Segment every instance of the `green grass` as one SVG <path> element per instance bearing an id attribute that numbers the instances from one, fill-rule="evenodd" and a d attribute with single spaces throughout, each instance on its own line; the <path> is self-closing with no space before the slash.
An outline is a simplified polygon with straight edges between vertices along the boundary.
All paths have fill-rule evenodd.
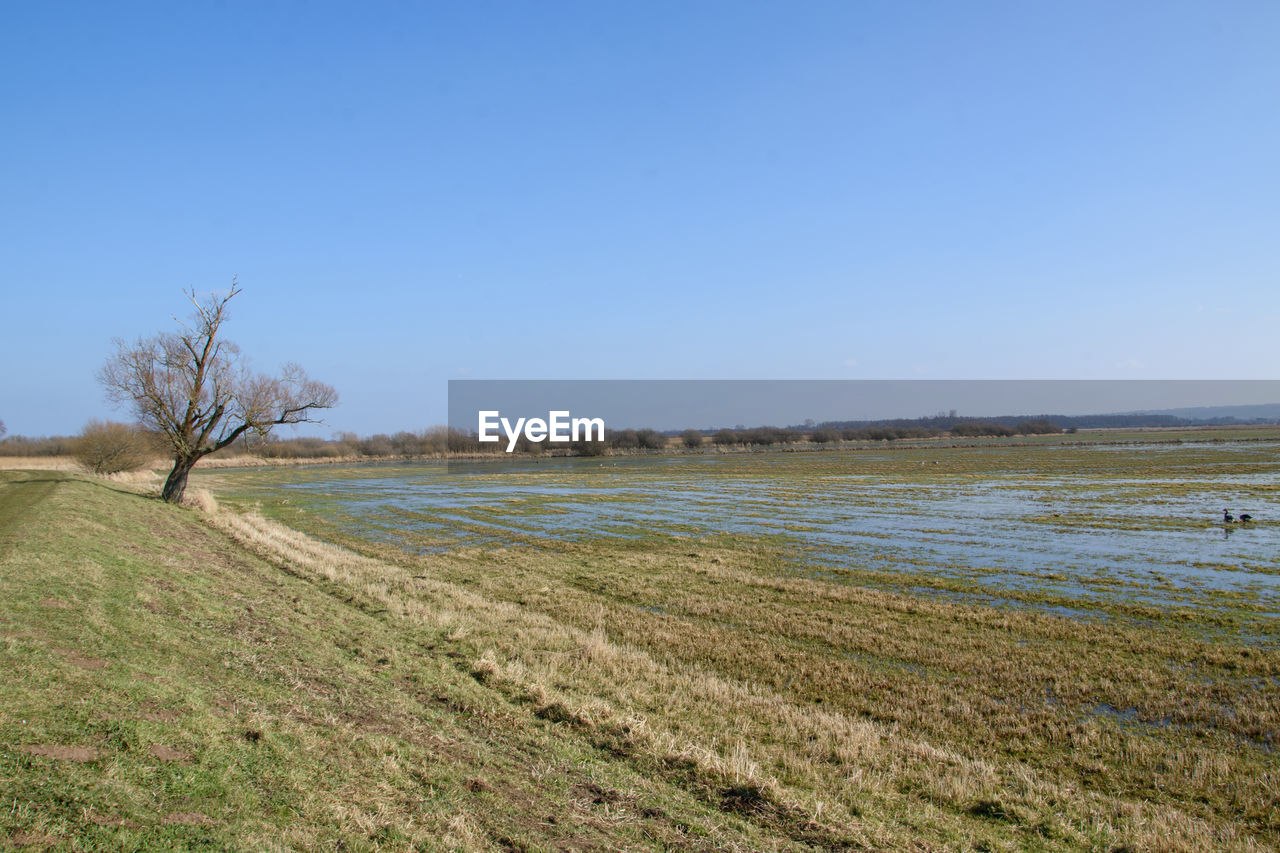
<path id="1" fill-rule="evenodd" d="M 371 611 L 342 590 L 317 586 L 251 556 L 192 513 L 95 482 L 57 474 L 6 474 L 0 484 L 0 659 L 6 682 L 0 701 L 0 834 L 10 847 L 119 850 L 188 849 L 559 849 L 571 841 L 576 849 L 796 846 L 776 827 L 723 812 L 715 798 L 646 774 L 603 751 L 571 726 L 539 718 L 472 676 L 469 657 L 439 648 L 406 624 Z"/>

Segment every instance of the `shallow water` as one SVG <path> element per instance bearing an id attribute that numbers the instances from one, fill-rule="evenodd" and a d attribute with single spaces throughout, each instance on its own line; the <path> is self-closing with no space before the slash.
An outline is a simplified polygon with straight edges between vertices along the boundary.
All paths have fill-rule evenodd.
<path id="1" fill-rule="evenodd" d="M 959 580 L 999 598 L 1012 592 L 1078 600 L 1082 606 L 1114 599 L 1182 607 L 1203 605 L 1205 593 L 1230 594 L 1258 613 L 1280 612 L 1280 526 L 1265 520 L 1280 519 L 1280 443 L 1275 442 L 1115 445 L 1007 450 L 938 450 L 883 453 L 844 452 L 529 460 L 442 465 L 370 465 L 258 475 L 225 475 L 233 491 L 264 501 L 293 495 L 301 502 L 319 500 L 361 534 L 424 552 L 474 546 L 531 545 L 563 539 L 722 535 L 767 540 L 780 548 L 794 570 L 826 577 L 845 569 L 920 573 Z M 1248 526 L 1221 524 L 1224 505 L 1263 520 Z"/>

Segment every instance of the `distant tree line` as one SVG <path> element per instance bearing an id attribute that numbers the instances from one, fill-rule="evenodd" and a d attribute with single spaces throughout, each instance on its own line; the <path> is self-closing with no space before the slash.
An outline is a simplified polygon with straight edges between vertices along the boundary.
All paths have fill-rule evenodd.
<path id="1" fill-rule="evenodd" d="M 1257 425 L 1275 423 L 1274 419 L 1259 418 L 1244 420 L 1233 417 L 1223 417 L 1188 419 L 1169 415 L 1149 414 L 1126 414 L 1073 416 L 1045 414 L 1037 415 L 1009 415 L 974 417 L 965 417 L 952 412 L 912 419 L 894 419 L 823 422 L 818 428 L 832 428 L 840 430 L 876 428 L 915 428 L 932 431 L 936 435 L 948 432 L 954 433 L 956 426 L 976 422 L 997 424 L 1017 430 L 1023 423 L 1051 423 L 1065 430 L 1076 429 L 1119 429 L 1210 426 Z"/>
<path id="2" fill-rule="evenodd" d="M 872 442 L 935 438 L 948 435 L 964 438 L 1073 433 L 1082 428 L 1127 428 L 1161 426 L 1239 425 L 1270 423 L 1266 420 L 1242 421 L 1231 418 L 1192 421 L 1165 415 L 1058 416 L 965 418 L 952 413 L 932 417 L 878 421 L 829 422 L 818 425 L 672 431 L 633 429 L 606 430 L 605 441 L 577 441 L 568 445 L 531 442 L 522 435 L 516 442 L 514 453 L 592 456 L 655 452 L 674 448 L 697 449 L 709 445 L 716 448 L 785 446 L 801 442 L 829 445 L 844 442 Z M 442 426 L 427 429 L 361 436 L 347 431 L 328 439 L 311 436 L 285 438 L 273 433 L 261 439 L 248 433 L 216 455 L 246 454 L 271 459 L 326 460 L 411 458 L 505 454 L 506 441 L 480 443 L 475 433 Z M 74 456 L 90 469 L 103 473 L 135 467 L 166 457 L 170 450 L 162 435 L 131 424 L 91 421 L 78 436 L 32 437 L 0 434 L 0 456 Z"/>
<path id="3" fill-rule="evenodd" d="M 806 432 L 798 429 L 763 426 L 762 427 L 737 429 L 721 429 L 712 434 L 712 442 L 718 446 L 728 446 L 732 445 L 755 446 L 788 445 L 806 439 Z"/>
<path id="4" fill-rule="evenodd" d="M 439 426 L 416 432 L 403 431 L 392 434 L 377 434 L 363 438 L 351 433 L 343 433 L 330 440 L 315 437 L 287 439 L 276 438 L 244 446 L 245 451 L 270 458 L 333 458 L 356 457 L 382 458 L 485 454 L 505 454 L 507 443 L 505 438 L 498 442 L 480 442 L 476 434 L 453 428 Z M 669 443 L 669 436 L 652 429 L 606 430 L 605 441 L 577 441 L 566 445 L 531 441 L 522 435 L 517 439 L 513 453 L 539 454 L 557 451 L 566 451 L 575 455 L 600 455 L 608 451 L 640 451 L 665 449 Z"/>
<path id="5" fill-rule="evenodd" d="M 1039 419 L 1030 421 L 1023 421 L 1014 426 L 996 422 L 975 420 L 957 423 L 950 430 L 952 435 L 967 437 L 991 436 L 1004 437 L 1015 435 L 1056 434 L 1064 432 L 1062 427 L 1047 419 Z"/>
<path id="6" fill-rule="evenodd" d="M 629 450 L 643 449 L 650 450 L 666 449 L 669 437 L 653 429 L 624 429 L 622 430 L 606 430 L 605 443 L 610 449 Z"/>
<path id="7" fill-rule="evenodd" d="M 842 441 L 889 441 L 901 439 L 930 438 L 940 436 L 942 431 L 919 426 L 881 426 L 854 428 L 850 427 L 838 428 L 831 426 L 824 426 L 814 430 L 811 437 L 814 442 L 827 443 Z"/>
<path id="8" fill-rule="evenodd" d="M 448 451 L 465 452 L 471 450 L 465 433 L 443 427 L 419 431 L 402 431 L 391 434 L 379 433 L 363 438 L 352 432 L 343 432 L 328 440 L 317 437 L 303 437 L 285 438 L 273 435 L 264 441 L 245 441 L 238 446 L 238 450 L 267 458 L 290 459 L 329 459 L 359 457 L 382 458 L 445 455 Z"/>
<path id="9" fill-rule="evenodd" d="M 707 431 L 688 429 L 678 433 L 665 433 L 652 429 L 606 430 L 605 441 L 577 441 L 564 446 L 530 441 L 522 435 L 518 438 L 513 452 L 524 454 L 565 453 L 584 456 L 662 451 L 671 447 L 696 449 L 709 444 L 719 448 L 784 446 L 808 441 L 824 445 L 846 441 L 887 441 L 938 437 L 945 432 L 915 424 L 894 426 L 840 427 L 829 425 L 813 428 L 764 426 Z M 440 426 L 423 430 L 376 434 L 363 437 L 347 431 L 328 439 L 312 436 L 284 438 L 274 433 L 261 439 L 246 435 L 216 455 L 246 454 L 271 459 L 328 460 L 368 458 L 377 459 L 505 454 L 506 441 L 481 443 L 475 433 Z M 121 455 L 132 458 L 142 451 L 158 458 L 167 451 L 162 437 L 131 425 L 91 422 L 82 435 L 33 438 L 13 436 L 0 440 L 0 456 L 75 456 L 90 437 L 98 449 L 96 455 L 104 455 L 108 445 L 129 445 L 130 451 Z M 1006 427 L 995 422 L 961 421 L 951 432 L 966 436 L 1006 435 L 1062 432 L 1056 424 L 1041 420 Z M 87 466 L 97 470 L 97 464 L 83 460 Z"/>
<path id="10" fill-rule="evenodd" d="M 47 457 L 72 455 L 75 441 L 75 436 L 30 437 L 19 435 L 12 435 L 0 440 L 0 455 L 9 456 Z"/>

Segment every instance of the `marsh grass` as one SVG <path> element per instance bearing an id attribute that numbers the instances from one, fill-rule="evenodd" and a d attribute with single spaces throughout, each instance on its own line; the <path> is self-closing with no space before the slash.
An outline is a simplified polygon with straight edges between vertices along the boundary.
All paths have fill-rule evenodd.
<path id="1" fill-rule="evenodd" d="M 894 594 L 772 576 L 730 551 L 692 555 L 583 549 L 587 560 L 485 554 L 407 564 L 392 551 L 382 560 L 322 544 L 259 516 L 222 517 L 228 533 L 266 556 L 365 597 L 368 606 L 417 623 L 444 643 L 464 648 L 471 675 L 542 719 L 576 728 L 653 774 L 677 774 L 688 787 L 738 803 L 745 785 L 763 805 L 744 809 L 839 844 L 906 844 L 902 830 L 951 846 L 975 832 L 975 820 L 988 836 L 1068 848 L 1126 843 L 1170 849 L 1263 848 L 1276 831 L 1274 737 L 1278 720 L 1274 693 L 1263 688 L 1278 673 L 1275 654 L 1203 643 L 1174 632 L 1093 624 L 1029 613 L 915 600 Z M 866 835 L 869 815 L 880 834 Z"/>

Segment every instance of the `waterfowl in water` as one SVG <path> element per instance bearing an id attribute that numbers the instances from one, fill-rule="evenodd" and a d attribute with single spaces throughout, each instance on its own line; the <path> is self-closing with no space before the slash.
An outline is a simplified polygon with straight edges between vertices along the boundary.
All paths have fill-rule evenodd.
<path id="1" fill-rule="evenodd" d="M 1229 511 L 1229 510 L 1224 509 L 1223 514 L 1223 522 L 1228 524 L 1233 523 L 1235 519 Z"/>
<path id="2" fill-rule="evenodd" d="M 1252 521 L 1252 516 L 1247 513 L 1242 513 L 1239 518 L 1240 523 L 1247 523 Z"/>

